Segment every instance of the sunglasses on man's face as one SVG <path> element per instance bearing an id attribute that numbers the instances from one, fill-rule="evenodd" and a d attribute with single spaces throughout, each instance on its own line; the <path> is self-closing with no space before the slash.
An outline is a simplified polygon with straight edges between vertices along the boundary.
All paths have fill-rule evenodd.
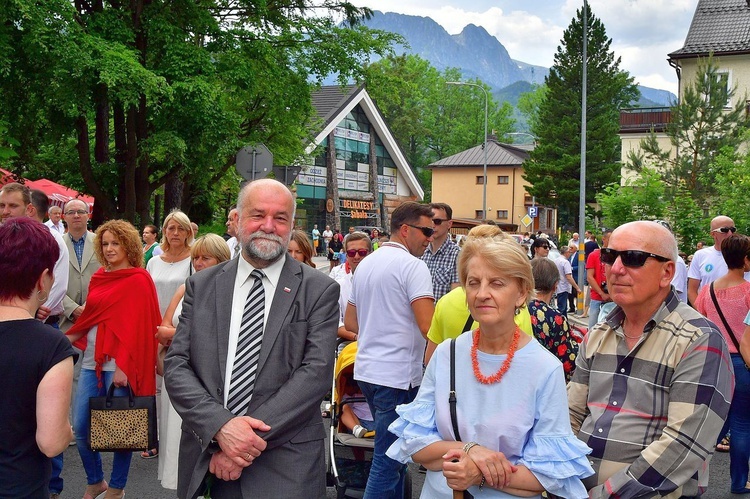
<path id="1" fill-rule="evenodd" d="M 355 257 L 358 253 L 360 257 L 364 257 L 368 255 L 368 250 L 364 249 L 354 250 L 356 249 L 352 249 L 346 251 L 347 256 L 351 258 Z"/>
<path id="2" fill-rule="evenodd" d="M 448 219 L 433 218 L 432 220 L 436 226 L 439 226 L 443 224 L 441 223 L 448 221 Z"/>
<path id="3" fill-rule="evenodd" d="M 420 230 L 423 234 L 424 236 L 428 238 L 433 236 L 434 232 L 434 228 L 431 227 L 419 226 L 406 223 L 407 226 Z"/>
<path id="4" fill-rule="evenodd" d="M 715 229 L 712 230 L 712 232 L 716 232 L 727 233 L 732 232 L 730 233 L 735 233 L 737 229 L 733 226 L 729 227 L 722 227 Z"/>
<path id="5" fill-rule="evenodd" d="M 600 256 L 602 263 L 609 265 L 613 265 L 619 256 L 620 260 L 625 267 L 635 268 L 644 266 L 649 257 L 653 258 L 661 262 L 667 262 L 671 259 L 652 253 L 636 250 L 624 250 L 620 251 L 609 248 L 602 248 L 601 251 Z"/>

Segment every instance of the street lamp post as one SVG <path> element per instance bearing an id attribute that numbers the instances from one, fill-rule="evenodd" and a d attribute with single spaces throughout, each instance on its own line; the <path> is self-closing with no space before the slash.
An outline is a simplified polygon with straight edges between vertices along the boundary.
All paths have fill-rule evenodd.
<path id="1" fill-rule="evenodd" d="M 488 218 L 487 213 L 487 143 L 488 121 L 488 93 L 484 86 L 476 83 L 453 81 L 449 81 L 445 84 L 452 85 L 473 86 L 481 89 L 484 93 L 485 99 L 484 122 L 484 132 L 483 153 L 484 157 L 483 172 L 483 195 L 482 210 L 483 218 Z"/>

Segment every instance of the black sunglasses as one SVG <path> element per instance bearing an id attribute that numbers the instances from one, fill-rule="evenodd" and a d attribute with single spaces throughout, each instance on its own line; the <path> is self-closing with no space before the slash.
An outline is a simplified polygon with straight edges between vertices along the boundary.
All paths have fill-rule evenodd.
<path id="1" fill-rule="evenodd" d="M 711 230 L 714 232 L 729 233 L 727 232 L 735 233 L 737 229 L 733 226 L 729 227 L 723 227 Z"/>
<path id="2" fill-rule="evenodd" d="M 419 226 L 406 223 L 407 226 L 417 229 L 421 231 L 425 237 L 432 237 L 434 233 L 434 228 L 430 227 Z"/>
<path id="3" fill-rule="evenodd" d="M 539 245 L 535 247 L 539 248 L 550 249 L 550 246 L 548 245 Z"/>
<path id="4" fill-rule="evenodd" d="M 434 219 L 432 219 L 435 225 L 438 226 L 442 225 L 442 223 L 448 221 L 448 219 L 432 218 Z"/>
<path id="5" fill-rule="evenodd" d="M 352 258 L 359 254 L 359 256 L 364 257 L 368 255 L 368 250 L 364 249 L 354 250 L 356 249 L 352 249 L 346 251 L 347 256 Z"/>
<path id="6" fill-rule="evenodd" d="M 649 257 L 653 258 L 661 262 L 667 262 L 672 259 L 652 253 L 636 250 L 624 250 L 620 251 L 609 248 L 602 248 L 601 251 L 600 256 L 602 263 L 609 265 L 613 265 L 619 256 L 620 257 L 623 265 L 626 267 L 642 267 L 646 262 Z"/>

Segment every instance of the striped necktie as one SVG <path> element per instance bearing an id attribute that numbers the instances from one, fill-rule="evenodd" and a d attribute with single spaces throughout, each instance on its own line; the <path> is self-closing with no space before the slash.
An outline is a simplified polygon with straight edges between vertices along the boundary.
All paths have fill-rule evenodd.
<path id="1" fill-rule="evenodd" d="M 256 279 L 247 297 L 242 317 L 232 372 L 227 403 L 227 409 L 238 416 L 246 411 L 252 395 L 258 364 L 258 360 L 262 342 L 265 304 L 265 296 L 262 281 L 264 273 L 258 269 L 251 271 L 251 276 Z"/>

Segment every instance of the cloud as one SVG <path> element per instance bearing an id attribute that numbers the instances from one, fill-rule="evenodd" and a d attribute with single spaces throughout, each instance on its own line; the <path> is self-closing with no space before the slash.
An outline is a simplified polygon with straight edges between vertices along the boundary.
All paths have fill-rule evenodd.
<path id="1" fill-rule="evenodd" d="M 352 0 L 357 6 L 365 5 L 384 12 L 395 12 L 432 18 L 452 34 L 459 33 L 468 23 L 482 26 L 505 46 L 512 58 L 536 65 L 551 66 L 564 30 L 570 23 L 577 9 L 582 8 L 583 0 L 477 0 L 469 10 L 461 0 L 377 0 Z M 588 0 L 593 13 L 603 21 L 609 37 L 613 38 L 613 48 L 618 56 L 622 56 L 622 67 L 630 72 L 642 84 L 676 92 L 677 85 L 675 73 L 666 61 L 667 54 L 682 47 L 698 0 Z"/>

